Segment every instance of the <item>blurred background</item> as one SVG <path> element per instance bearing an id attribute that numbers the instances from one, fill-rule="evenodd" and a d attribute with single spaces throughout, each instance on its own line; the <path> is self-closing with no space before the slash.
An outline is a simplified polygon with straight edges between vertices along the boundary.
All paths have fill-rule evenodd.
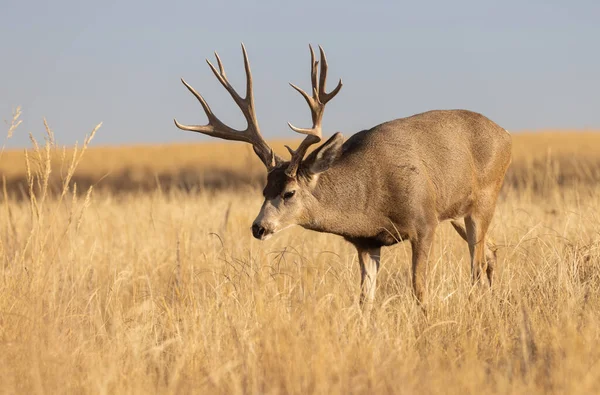
<path id="1" fill-rule="evenodd" d="M 63 0 L 54 2 L 16 1 L 3 3 L 0 27 L 0 117 L 7 120 L 15 106 L 23 106 L 22 126 L 7 147 L 29 147 L 28 132 L 43 136 L 43 116 L 55 132 L 57 143 L 71 145 L 102 120 L 103 126 L 92 145 L 138 144 L 205 141 L 209 138 L 177 130 L 171 121 L 175 117 L 183 123 L 206 123 L 201 107 L 178 80 L 183 77 L 203 94 L 218 115 L 236 127 L 244 127 L 243 117 L 205 64 L 215 50 L 221 55 L 231 82 L 241 90 L 244 80 L 240 42 L 246 43 L 254 76 L 257 110 L 263 134 L 268 138 L 295 138 L 285 123 L 308 124 L 311 118 L 302 98 L 287 85 L 291 81 L 305 88 L 309 85 L 309 43 L 324 45 L 330 65 L 330 87 L 341 77 L 345 84 L 342 92 L 328 107 L 324 122 L 325 133 L 341 131 L 348 135 L 388 120 L 438 108 L 465 108 L 483 113 L 510 131 L 549 129 L 600 129 L 600 51 L 600 3 L 593 1 L 491 1 L 461 0 L 450 2 L 341 1 L 259 2 L 235 1 L 115 1 L 89 2 Z"/>

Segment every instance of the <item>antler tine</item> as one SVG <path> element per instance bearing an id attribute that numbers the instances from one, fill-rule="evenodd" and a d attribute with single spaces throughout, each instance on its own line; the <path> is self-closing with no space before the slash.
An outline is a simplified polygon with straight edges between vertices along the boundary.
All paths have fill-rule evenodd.
<path id="1" fill-rule="evenodd" d="M 190 85 L 181 77 L 181 81 L 186 87 L 197 99 L 201 104 L 209 120 L 214 116 L 209 106 L 203 97 Z M 183 130 L 199 132 L 204 133 L 208 133 L 210 130 L 204 126 L 191 126 L 180 124 L 175 118 L 174 121 L 177 127 Z M 206 129 L 206 131 L 203 130 Z"/>
<path id="2" fill-rule="evenodd" d="M 226 80 L 226 77 L 224 67 L 220 58 L 217 52 L 215 50 L 214 54 L 218 64 L 220 73 Z M 210 64 L 210 62 L 206 61 Z"/>
<path id="3" fill-rule="evenodd" d="M 180 129 L 202 133 L 211 136 L 228 140 L 242 141 L 252 144 L 254 150 L 257 155 L 269 170 L 275 167 L 275 165 L 283 160 L 277 156 L 262 137 L 256 116 L 254 107 L 252 77 L 248 57 L 244 44 L 242 42 L 242 49 L 246 74 L 246 97 L 242 98 L 232 86 L 226 76 L 223 64 L 217 52 L 214 53 L 217 61 L 218 71 L 208 59 L 206 60 L 213 73 L 219 81 L 228 92 L 241 110 L 247 122 L 247 128 L 241 132 L 226 125 L 216 117 L 203 97 L 192 87 L 182 79 L 183 83 L 200 102 L 208 118 L 208 125 L 184 125 L 174 120 L 176 126 Z"/>
<path id="4" fill-rule="evenodd" d="M 180 124 L 175 118 L 174 121 L 176 126 L 181 129 L 184 130 L 197 132 L 229 140 L 238 140 L 241 134 L 235 130 L 222 123 L 214 114 L 205 99 L 190 85 L 181 77 L 182 82 L 186 87 L 200 102 L 209 121 L 208 125 L 188 125 Z"/>
<path id="5" fill-rule="evenodd" d="M 253 103 L 254 105 L 253 92 L 253 79 L 252 81 L 250 66 L 246 49 L 244 43 L 241 44 L 244 60 L 244 64 L 245 70 L 247 77 L 246 94 L 246 98 L 250 104 L 251 107 L 254 108 Z"/>
<path id="6" fill-rule="evenodd" d="M 304 97 L 310 109 L 313 122 L 312 128 L 299 128 L 294 126 L 288 122 L 288 126 L 296 132 L 307 135 L 296 151 L 286 146 L 292 157 L 286 173 L 290 177 L 295 177 L 300 164 L 310 146 L 321 141 L 322 135 L 322 120 L 326 104 L 337 95 L 342 86 L 341 78 L 335 89 L 329 93 L 326 92 L 326 82 L 328 66 L 323 48 L 319 45 L 321 66 L 319 71 L 318 64 L 320 62 L 315 60 L 315 55 L 312 46 L 309 45 L 311 56 L 311 72 L 312 96 L 309 96 L 305 91 L 293 84 L 289 84 Z"/>
<path id="7" fill-rule="evenodd" d="M 246 104 L 239 94 L 235 90 L 229 82 L 226 76 L 223 65 L 217 52 L 215 52 L 215 56 L 219 67 L 219 72 L 210 61 L 211 60 L 206 59 L 207 63 L 216 77 L 223 86 L 242 110 L 245 116 L 250 115 L 245 111 L 246 107 Z M 247 79 L 252 77 L 247 74 Z"/>
<path id="8" fill-rule="evenodd" d="M 309 44 L 309 47 L 311 55 L 311 81 L 313 89 L 313 94 L 315 97 L 318 90 L 318 82 L 319 84 L 318 75 L 318 63 L 320 62 L 315 59 L 315 54 L 312 45 Z M 315 90 L 316 87 L 316 91 Z"/>
<path id="9" fill-rule="evenodd" d="M 319 89 L 319 97 L 322 104 L 324 105 L 328 102 L 335 97 L 342 87 L 343 83 L 341 77 L 337 85 L 331 93 L 326 93 L 326 82 L 327 76 L 328 66 L 324 50 L 321 46 L 319 46 L 321 61 L 321 67 Z"/>

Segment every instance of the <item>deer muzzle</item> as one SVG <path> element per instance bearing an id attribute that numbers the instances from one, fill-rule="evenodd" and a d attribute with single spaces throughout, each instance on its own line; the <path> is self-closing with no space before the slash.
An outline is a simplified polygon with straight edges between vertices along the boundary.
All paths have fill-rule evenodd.
<path id="1" fill-rule="evenodd" d="M 257 239 L 261 240 L 265 240 L 271 236 L 274 232 L 274 231 L 268 228 L 257 223 L 254 223 L 251 228 L 253 236 Z"/>

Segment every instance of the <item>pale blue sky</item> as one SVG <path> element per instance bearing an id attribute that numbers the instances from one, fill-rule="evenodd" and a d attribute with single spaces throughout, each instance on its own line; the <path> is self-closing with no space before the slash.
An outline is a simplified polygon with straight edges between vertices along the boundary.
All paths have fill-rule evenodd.
<path id="1" fill-rule="evenodd" d="M 261 131 L 268 138 L 293 136 L 285 122 L 307 127 L 311 123 L 308 109 L 302 98 L 287 85 L 291 81 L 305 88 L 309 85 L 309 43 L 324 45 L 330 65 L 330 87 L 340 76 L 345 83 L 341 93 L 328 106 L 323 127 L 327 136 L 338 130 L 347 135 L 382 122 L 436 108 L 465 108 L 481 112 L 509 130 L 552 128 L 600 128 L 600 1 L 478 1 L 300 1 L 292 2 L 190 1 L 21 1 L 1 0 L 0 15 L 0 118 L 8 119 L 14 106 L 23 105 L 24 122 L 9 147 L 28 146 L 27 132 L 41 135 L 45 116 L 63 145 L 82 139 L 99 121 L 105 122 L 94 144 L 149 143 L 205 140 L 209 138 L 174 128 L 173 117 L 184 123 L 205 123 L 206 119 L 199 104 L 178 80 L 182 76 L 204 95 L 222 121 L 243 128 L 243 117 L 203 61 L 215 50 L 222 56 L 229 78 L 241 91 L 244 79 L 240 42 L 246 43 L 255 80 L 255 96 Z"/>

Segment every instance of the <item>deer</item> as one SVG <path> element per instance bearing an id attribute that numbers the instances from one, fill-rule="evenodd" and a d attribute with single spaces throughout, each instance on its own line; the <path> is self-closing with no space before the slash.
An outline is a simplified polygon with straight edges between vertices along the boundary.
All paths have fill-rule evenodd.
<path id="1" fill-rule="evenodd" d="M 410 241 L 412 252 L 412 291 L 421 307 L 426 303 L 427 268 L 435 231 L 440 223 L 448 220 L 469 246 L 472 287 L 485 283 L 483 272 L 491 288 L 497 258 L 494 246 L 485 240 L 511 157 L 512 143 L 510 133 L 480 113 L 464 110 L 434 110 L 385 122 L 352 135 L 346 141 L 339 131 L 322 143 L 322 123 L 325 107 L 342 89 L 342 79 L 330 93 L 326 89 L 328 65 L 324 50 L 319 46 L 320 60 L 316 60 L 314 49 L 309 44 L 311 60 L 311 94 L 291 83 L 291 87 L 303 97 L 311 111 L 312 127 L 302 128 L 287 124 L 293 131 L 306 136 L 295 150 L 286 145 L 291 160 L 285 160 L 274 152 L 261 135 L 255 111 L 252 76 L 246 48 L 242 42 L 242 49 L 246 78 L 246 90 L 244 98 L 229 83 L 220 56 L 215 52 L 218 69 L 207 59 L 210 69 L 241 110 L 247 122 L 246 130 L 236 130 L 220 121 L 200 94 L 182 78 L 182 83 L 199 101 L 208 119 L 207 125 L 185 125 L 173 120 L 179 129 L 196 132 L 221 139 L 248 142 L 266 168 L 266 185 L 263 191 L 264 201 L 251 227 L 252 236 L 260 240 L 266 240 L 279 231 L 297 225 L 309 230 L 339 235 L 356 247 L 360 269 L 360 305 L 373 305 L 382 248 L 404 241 Z M 311 152 L 307 155 L 309 148 L 320 143 Z"/>

